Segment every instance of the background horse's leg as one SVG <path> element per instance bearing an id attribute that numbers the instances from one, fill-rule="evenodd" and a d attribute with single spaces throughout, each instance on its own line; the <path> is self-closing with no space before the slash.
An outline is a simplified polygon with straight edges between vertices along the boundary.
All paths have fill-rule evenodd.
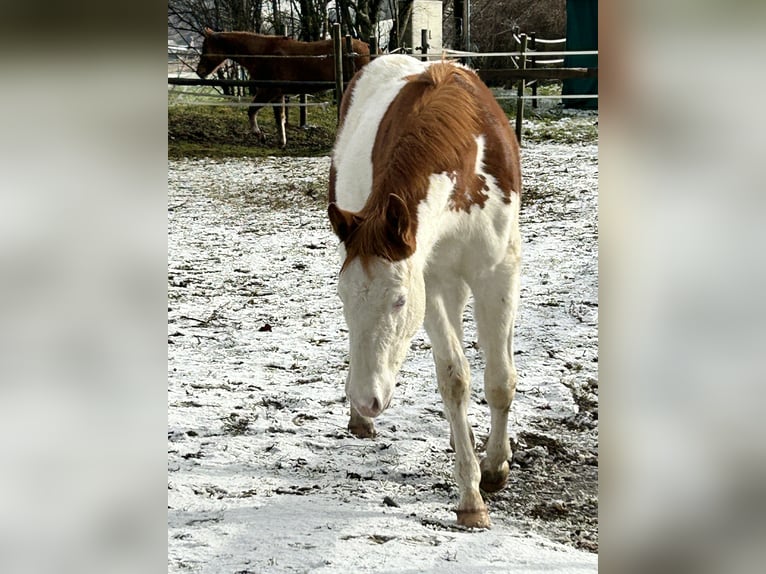
<path id="1" fill-rule="evenodd" d="M 262 96 L 258 91 L 253 100 L 253 104 L 248 109 L 248 116 L 250 125 L 251 133 L 257 135 L 262 143 L 265 142 L 265 136 L 261 131 L 258 125 L 257 119 L 257 115 L 263 106 L 263 101 Z"/>
<path id="2" fill-rule="evenodd" d="M 467 419 L 467 411 L 470 398 L 470 370 L 462 348 L 462 314 L 468 295 L 468 287 L 463 281 L 453 276 L 446 280 L 443 275 L 431 276 L 426 279 L 428 293 L 425 326 L 432 344 L 438 382 L 445 409 L 445 414 L 450 424 L 451 434 L 455 452 L 455 476 L 460 492 L 460 500 L 456 511 L 459 524 L 471 527 L 489 527 L 489 516 L 479 491 L 480 469 L 472 441 L 472 432 Z"/>
<path id="3" fill-rule="evenodd" d="M 483 277 L 473 286 L 475 313 L 479 336 L 479 343 L 484 353 L 486 364 L 484 378 L 485 397 L 490 407 L 491 417 L 491 427 L 486 446 L 486 456 L 481 462 L 481 488 L 488 492 L 494 492 L 504 487 L 508 477 L 511 453 L 507 428 L 509 410 L 515 393 L 517 376 L 513 358 L 513 330 L 519 294 L 519 270 L 520 256 L 519 245 L 517 241 L 510 249 L 503 263 L 495 268 L 492 274 Z"/>
<path id="4" fill-rule="evenodd" d="M 265 134 L 259 128 L 256 117 L 258 112 L 267 104 L 282 96 L 281 91 L 270 89 L 262 89 L 258 88 L 252 104 L 248 109 L 248 113 L 250 122 L 250 126 L 253 134 L 258 135 L 263 144 L 266 140 Z M 275 118 L 277 113 L 278 105 L 275 109 Z M 279 122 L 277 122 L 277 129 L 279 132 Z M 284 135 L 282 135 L 282 140 L 284 143 Z"/>
<path id="5" fill-rule="evenodd" d="M 281 104 L 273 107 L 276 127 L 280 138 L 280 144 L 283 149 L 286 145 L 286 119 L 285 96 L 282 94 L 277 98 Z"/>

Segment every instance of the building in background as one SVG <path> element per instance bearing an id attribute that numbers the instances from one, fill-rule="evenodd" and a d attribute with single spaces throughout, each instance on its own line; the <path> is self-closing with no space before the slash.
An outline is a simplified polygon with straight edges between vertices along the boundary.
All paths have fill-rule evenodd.
<path id="1" fill-rule="evenodd" d="M 567 0 L 567 51 L 598 50 L 598 0 Z M 576 78 L 563 80 L 562 95 L 598 95 L 598 78 Z M 598 67 L 598 58 L 595 54 L 591 56 L 567 56 L 564 63 L 564 67 Z M 565 108 L 598 109 L 598 98 L 564 98 L 563 102 Z"/>
<path id="2" fill-rule="evenodd" d="M 400 45 L 408 48 L 417 48 L 421 46 L 421 30 L 428 30 L 428 53 L 437 53 L 441 51 L 443 46 L 442 35 L 442 0 L 413 0 L 411 17 L 407 26 L 404 31 Z M 413 54 L 417 55 L 417 51 L 413 50 Z"/>

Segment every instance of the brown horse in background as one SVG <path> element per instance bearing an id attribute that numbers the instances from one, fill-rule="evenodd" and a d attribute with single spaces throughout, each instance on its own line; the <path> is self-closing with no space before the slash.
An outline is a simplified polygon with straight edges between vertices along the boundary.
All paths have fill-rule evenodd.
<path id="1" fill-rule="evenodd" d="M 286 37 L 265 35 L 248 32 L 217 32 L 205 27 L 202 51 L 196 72 L 202 79 L 215 71 L 226 59 L 231 59 L 246 68 L 252 80 L 297 81 L 311 82 L 320 81 L 335 81 L 332 40 L 309 42 L 297 41 Z M 248 108 L 251 131 L 265 141 L 265 137 L 259 128 L 256 117 L 261 108 L 272 102 L 281 101 L 282 105 L 274 107 L 275 119 L 282 147 L 286 146 L 284 96 L 284 89 L 272 87 L 257 87 L 254 93 L 253 105 Z M 354 73 L 370 61 L 369 45 L 359 40 L 352 40 L 352 50 L 355 54 L 352 69 L 346 70 L 347 66 L 344 61 L 344 80 L 349 80 Z M 324 91 L 328 88 L 319 87 L 309 90 L 310 93 Z M 270 56 L 289 56 L 283 59 Z"/>

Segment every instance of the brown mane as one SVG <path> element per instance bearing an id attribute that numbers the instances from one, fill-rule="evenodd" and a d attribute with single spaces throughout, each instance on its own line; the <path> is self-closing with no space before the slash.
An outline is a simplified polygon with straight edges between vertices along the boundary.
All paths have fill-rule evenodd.
<path id="1" fill-rule="evenodd" d="M 363 209 L 346 220 L 346 238 L 347 262 L 359 257 L 365 267 L 373 256 L 395 262 L 407 258 L 416 250 L 417 206 L 426 196 L 430 175 L 445 172 L 455 179 L 455 187 L 450 202 L 450 209 L 469 211 L 472 205 L 483 206 L 488 197 L 485 179 L 474 174 L 477 152 L 475 139 L 480 133 L 485 135 L 485 167 L 495 177 L 509 202 L 511 193 L 520 191 L 519 173 L 513 173 L 503 143 L 511 139 L 517 154 L 518 149 L 506 118 L 489 91 L 472 71 L 445 63 L 436 63 L 420 75 L 411 76 L 387 110 L 380 124 L 372 152 L 373 170 L 372 191 Z"/>

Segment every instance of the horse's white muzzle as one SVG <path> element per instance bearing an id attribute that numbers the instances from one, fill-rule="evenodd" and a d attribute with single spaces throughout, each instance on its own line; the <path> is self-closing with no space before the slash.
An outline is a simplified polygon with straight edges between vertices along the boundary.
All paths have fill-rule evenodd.
<path id="1" fill-rule="evenodd" d="M 346 389 L 346 394 L 355 410 L 364 417 L 374 418 L 381 414 L 390 405 L 393 395 L 393 385 L 390 385 L 390 391 L 381 390 L 378 385 L 370 385 L 358 390 L 352 385 L 347 382 Z"/>

